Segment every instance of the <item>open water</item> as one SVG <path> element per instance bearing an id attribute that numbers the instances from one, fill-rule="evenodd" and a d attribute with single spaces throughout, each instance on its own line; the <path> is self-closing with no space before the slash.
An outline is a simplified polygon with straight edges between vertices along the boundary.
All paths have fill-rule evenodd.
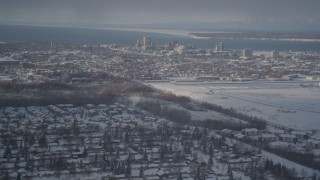
<path id="1" fill-rule="evenodd" d="M 0 25 L 0 42 L 19 42 L 42 41 L 69 42 L 93 44 L 121 44 L 134 45 L 138 39 L 140 39 L 144 36 L 149 36 L 154 40 L 158 40 L 163 43 L 167 43 L 176 39 L 181 44 L 194 44 L 198 47 L 205 48 L 213 48 L 217 44 L 223 41 L 226 49 L 234 50 L 238 50 L 246 48 L 250 48 L 254 50 L 263 51 L 269 51 L 273 50 L 282 51 L 320 51 L 320 42 L 285 41 L 273 40 L 252 40 L 230 39 L 197 39 L 187 36 L 169 35 L 158 33 L 151 33 L 113 30 L 93 29 L 84 28 L 62 27 L 25 26 L 14 25 Z"/>

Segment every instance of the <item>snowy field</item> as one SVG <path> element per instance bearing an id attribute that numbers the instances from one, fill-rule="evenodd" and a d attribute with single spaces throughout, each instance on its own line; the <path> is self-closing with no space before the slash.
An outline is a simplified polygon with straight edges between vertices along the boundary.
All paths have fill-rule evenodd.
<path id="1" fill-rule="evenodd" d="M 178 95 L 184 95 L 200 101 L 205 101 L 226 107 L 231 107 L 241 112 L 263 118 L 269 122 L 300 130 L 304 130 L 311 129 L 320 130 L 320 88 L 313 87 L 307 88 L 303 88 L 299 86 L 301 82 L 292 82 L 288 83 L 284 82 L 261 82 L 255 83 L 251 82 L 235 83 L 224 83 L 180 82 L 175 84 L 167 82 L 153 82 L 148 84 L 158 89 L 174 93 Z"/>

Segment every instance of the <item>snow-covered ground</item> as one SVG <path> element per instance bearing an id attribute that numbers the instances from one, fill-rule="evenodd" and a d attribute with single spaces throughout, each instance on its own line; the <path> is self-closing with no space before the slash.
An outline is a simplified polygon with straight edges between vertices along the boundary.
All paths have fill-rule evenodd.
<path id="1" fill-rule="evenodd" d="M 178 95 L 185 95 L 197 100 L 204 101 L 227 107 L 231 107 L 241 112 L 263 118 L 269 122 L 274 123 L 288 127 L 298 129 L 313 129 L 320 130 L 320 88 L 313 87 L 311 88 L 303 88 L 299 86 L 301 82 L 252 82 L 247 82 L 241 83 L 237 82 L 233 83 L 203 83 L 199 82 L 187 83 L 186 82 L 173 84 L 174 83 L 164 82 L 159 83 L 153 82 L 148 84 L 158 89 L 165 91 L 172 92 Z"/>

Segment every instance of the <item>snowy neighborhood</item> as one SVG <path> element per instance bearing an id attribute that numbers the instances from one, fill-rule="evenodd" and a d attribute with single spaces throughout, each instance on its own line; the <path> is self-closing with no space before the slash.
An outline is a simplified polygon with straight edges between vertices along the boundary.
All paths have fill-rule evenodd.
<path id="1" fill-rule="evenodd" d="M 109 105 L 105 104 L 94 105 L 90 104 L 79 107 L 68 104 L 22 107 L 9 107 L 0 109 L 1 125 L 1 164 L 0 168 L 4 178 L 14 179 L 18 177 L 22 179 L 168 179 L 271 179 L 277 176 L 291 178 L 308 177 L 313 178 L 318 177 L 317 171 L 292 163 L 288 166 L 282 162 L 281 158 L 268 155 L 259 148 L 246 144 L 245 140 L 267 143 L 269 147 L 278 149 L 291 147 L 293 151 L 310 151 L 319 152 L 319 139 L 311 134 L 292 131 L 291 133 L 278 129 L 260 131 L 254 128 L 244 129 L 238 132 L 226 129 L 219 131 L 214 131 L 206 128 L 189 125 L 183 126 L 155 116 L 130 104 L 126 105 L 118 102 Z M 281 174 L 276 174 L 271 169 L 280 163 Z"/>

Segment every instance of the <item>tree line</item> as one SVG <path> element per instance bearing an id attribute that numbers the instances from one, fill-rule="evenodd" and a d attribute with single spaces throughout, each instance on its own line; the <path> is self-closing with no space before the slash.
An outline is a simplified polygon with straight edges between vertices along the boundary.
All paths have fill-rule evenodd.
<path id="1" fill-rule="evenodd" d="M 206 109 L 212 110 L 235 118 L 249 122 L 252 126 L 260 130 L 265 129 L 266 125 L 266 122 L 263 120 L 257 117 L 247 115 L 240 112 L 238 112 L 232 108 L 226 108 L 213 104 L 205 102 L 203 102 L 199 105 L 202 107 Z"/>
<path id="2" fill-rule="evenodd" d="M 139 101 L 141 102 L 137 103 L 137 107 L 138 107 L 156 116 L 162 117 L 174 122 L 178 123 L 182 123 L 187 124 L 191 122 L 191 116 L 189 112 L 188 111 L 175 108 L 169 108 L 169 107 L 164 105 L 159 102 L 153 101 Z"/>
<path id="3" fill-rule="evenodd" d="M 288 169 L 286 166 L 282 165 L 279 163 L 275 163 L 271 160 L 267 159 L 265 164 L 264 168 L 266 171 L 270 171 L 273 174 L 281 179 L 286 180 L 290 180 L 295 179 L 296 174 L 295 170 Z"/>

